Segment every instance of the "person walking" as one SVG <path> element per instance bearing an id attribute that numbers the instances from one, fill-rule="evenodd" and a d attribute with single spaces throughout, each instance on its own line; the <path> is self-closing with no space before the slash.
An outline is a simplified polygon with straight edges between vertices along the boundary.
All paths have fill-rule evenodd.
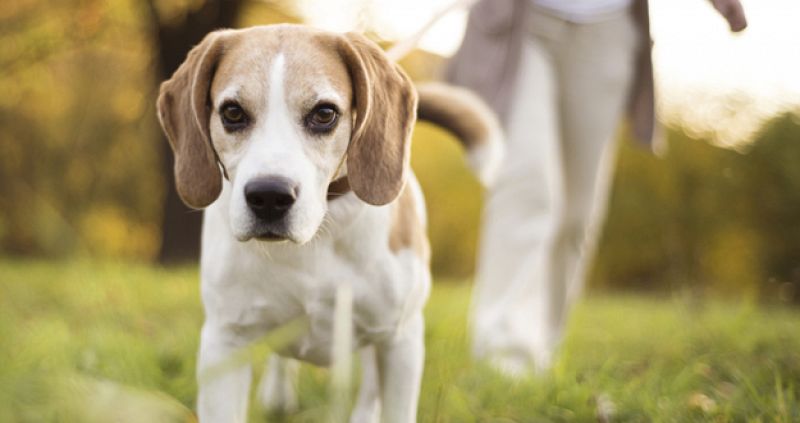
<path id="1" fill-rule="evenodd" d="M 652 146 L 655 124 L 651 48 L 647 0 L 481 0 L 472 7 L 463 43 L 448 67 L 447 80 L 474 90 L 498 113 L 507 134 L 506 157 L 495 185 L 489 190 L 484 210 L 471 315 L 473 354 L 509 375 L 521 375 L 549 368 L 562 335 L 570 306 L 580 292 L 605 209 L 612 160 L 608 151 L 620 118 L 626 114 L 633 137 L 646 146 Z M 712 4 L 727 20 L 732 31 L 742 31 L 748 25 L 739 0 L 712 0 Z"/>

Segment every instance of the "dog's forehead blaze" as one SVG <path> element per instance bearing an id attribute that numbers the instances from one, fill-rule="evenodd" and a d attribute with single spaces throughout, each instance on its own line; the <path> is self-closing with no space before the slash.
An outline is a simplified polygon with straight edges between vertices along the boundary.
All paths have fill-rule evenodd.
<path id="1" fill-rule="evenodd" d="M 240 86 L 245 92 L 265 97 L 269 89 L 269 77 L 274 58 L 281 54 L 284 58 L 285 91 L 289 102 L 301 101 L 302 97 L 311 96 L 320 91 L 334 90 L 344 103 L 339 107 L 348 107 L 351 100 L 352 90 L 349 74 L 337 47 L 337 35 L 292 26 L 260 27 L 237 31 L 230 35 L 226 41 L 225 52 L 218 66 L 211 89 L 213 99 L 228 86 Z"/>

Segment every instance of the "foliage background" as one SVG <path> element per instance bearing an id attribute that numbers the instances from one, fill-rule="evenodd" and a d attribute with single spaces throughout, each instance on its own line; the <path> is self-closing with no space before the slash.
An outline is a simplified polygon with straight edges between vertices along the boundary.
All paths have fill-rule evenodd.
<path id="1" fill-rule="evenodd" d="M 0 10 L 0 240 L 0 253 L 11 256 L 66 257 L 111 257 L 150 262 L 156 259 L 163 238 L 163 207 L 170 178 L 161 170 L 166 159 L 153 108 L 158 81 L 155 28 L 145 2 L 130 0 L 67 0 L 63 1 L 13 0 Z M 716 146 L 712 135 L 705 140 L 678 126 L 667 127 L 667 153 L 657 157 L 620 138 L 616 144 L 617 163 L 607 222 L 589 285 L 594 288 L 705 293 L 797 303 L 800 299 L 800 129 L 798 110 L 788 110 L 766 122 L 754 138 L 735 150 Z M 447 133 L 421 123 L 414 137 L 413 164 L 428 198 L 434 272 L 439 276 L 463 278 L 472 274 L 480 218 L 481 190 L 462 164 L 462 156 Z M 293 2 L 243 2 L 238 26 L 298 19 Z M 436 78 L 445 59 L 418 50 L 402 62 L 416 81 Z M 205 3 L 199 0 L 154 1 L 162 25 L 178 24 Z"/>
<path id="2" fill-rule="evenodd" d="M 482 196 L 479 186 L 466 169 L 456 143 L 444 131 L 421 122 L 414 135 L 413 164 L 427 197 L 435 283 L 427 311 L 427 353 L 419 416 L 421 421 L 799 421 L 800 364 L 797 309 L 774 304 L 798 305 L 800 295 L 800 110 L 788 109 L 764 121 L 760 131 L 734 149 L 721 147 L 714 135 L 667 121 L 666 152 L 656 157 L 621 137 L 613 146 L 617 158 L 608 215 L 589 284 L 595 293 L 577 306 L 555 368 L 540 377 L 512 383 L 470 359 L 467 316 Z M 195 358 L 202 315 L 195 263 L 169 268 L 158 265 L 165 238 L 170 162 L 155 118 L 154 99 L 161 79 L 159 28 L 180 28 L 212 2 L 221 7 L 239 7 L 237 26 L 300 20 L 295 1 L 213 0 L 5 0 L 0 10 L 0 337 L 0 421 L 194 421 Z M 301 411 L 282 421 L 321 421 L 329 407 L 329 380 L 324 370 L 303 366 L 300 381 Z M 417 50 L 401 63 L 418 82 L 437 78 L 445 59 Z M 259 374 L 267 346 L 258 344 L 251 358 Z M 748 102 L 739 96 L 723 103 L 734 108 Z M 257 405 L 250 409 L 252 421 L 264 421 Z M 621 290 L 656 294 L 645 296 L 619 295 Z M 178 218 L 197 217 L 180 210 Z"/>

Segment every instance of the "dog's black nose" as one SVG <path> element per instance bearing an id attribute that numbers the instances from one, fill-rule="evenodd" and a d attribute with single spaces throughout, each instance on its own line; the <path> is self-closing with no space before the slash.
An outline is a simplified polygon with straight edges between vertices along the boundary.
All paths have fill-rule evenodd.
<path id="1" fill-rule="evenodd" d="M 246 201 L 249 207 L 258 218 L 267 221 L 275 221 L 283 218 L 294 203 L 297 197 L 297 186 L 287 179 L 280 177 L 266 177 L 253 180 L 249 182 L 245 185 L 244 192 Z"/>

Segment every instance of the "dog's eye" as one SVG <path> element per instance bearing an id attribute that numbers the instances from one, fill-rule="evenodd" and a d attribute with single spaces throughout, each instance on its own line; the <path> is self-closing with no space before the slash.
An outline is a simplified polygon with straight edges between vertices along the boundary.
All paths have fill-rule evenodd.
<path id="1" fill-rule="evenodd" d="M 231 131 L 242 129 L 247 125 L 248 121 L 247 115 L 239 105 L 234 103 L 226 103 L 221 108 L 220 112 L 222 123 L 226 130 Z"/>
<path id="2" fill-rule="evenodd" d="M 337 122 L 338 112 L 334 105 L 322 104 L 314 108 L 308 115 L 306 119 L 306 126 L 313 132 L 320 133 L 324 133 L 328 132 L 334 128 Z"/>

